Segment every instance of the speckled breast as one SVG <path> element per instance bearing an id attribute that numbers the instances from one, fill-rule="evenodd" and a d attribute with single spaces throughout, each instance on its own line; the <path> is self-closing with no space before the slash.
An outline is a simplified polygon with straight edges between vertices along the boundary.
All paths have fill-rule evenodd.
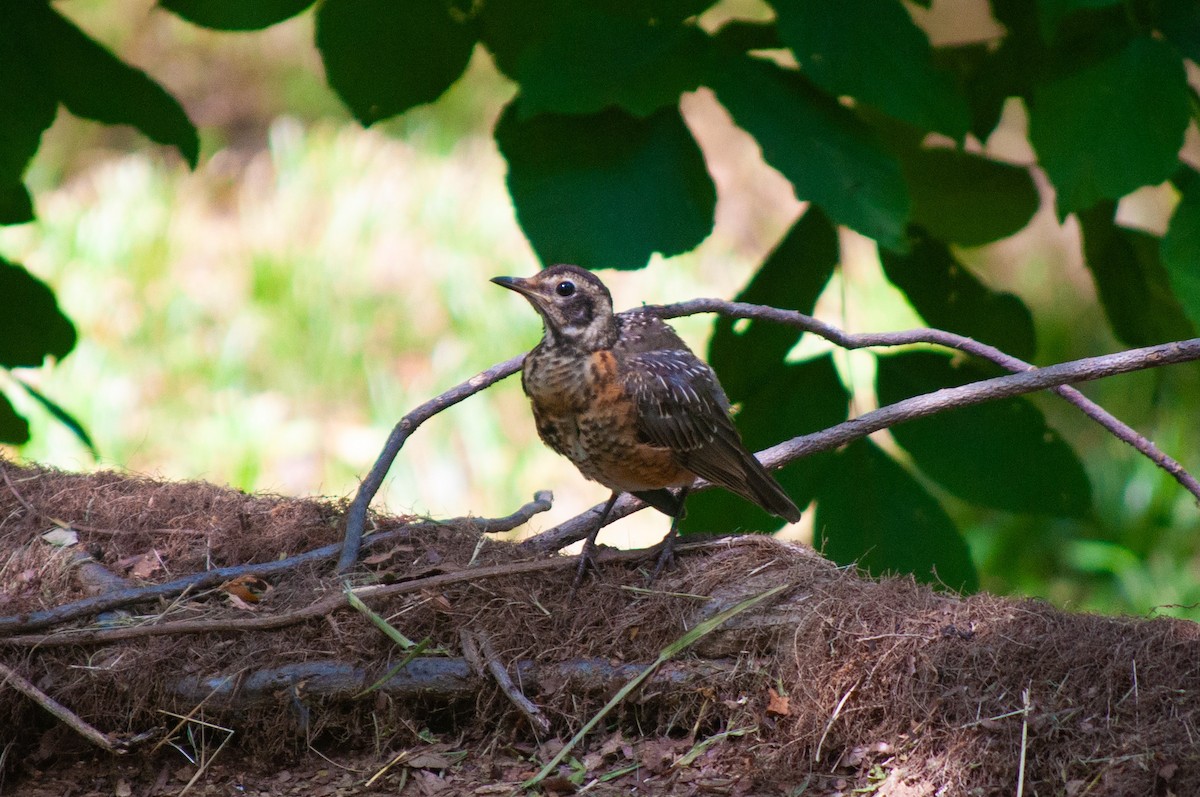
<path id="1" fill-rule="evenodd" d="M 523 386 L 531 401 L 536 427 L 541 438 L 549 447 L 568 458 L 584 476 L 615 490 L 634 491 L 683 486 L 692 482 L 694 476 L 677 462 L 670 450 L 645 443 L 637 431 L 637 406 L 624 388 L 616 358 L 609 349 L 586 354 L 576 353 L 562 354 L 540 347 L 527 356 L 522 377 Z"/>

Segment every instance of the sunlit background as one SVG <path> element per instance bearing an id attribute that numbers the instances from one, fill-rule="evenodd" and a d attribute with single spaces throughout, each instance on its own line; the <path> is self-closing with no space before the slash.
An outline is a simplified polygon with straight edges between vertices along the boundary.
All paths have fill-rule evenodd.
<path id="1" fill-rule="evenodd" d="M 20 455 L 73 470 L 112 467 L 166 479 L 203 479 L 244 489 L 294 495 L 350 496 L 376 456 L 393 424 L 412 407 L 537 342 L 541 322 L 521 299 L 486 282 L 492 275 L 529 273 L 539 266 L 514 217 L 490 128 L 514 89 L 479 50 L 466 76 L 438 102 L 366 131 L 353 123 L 326 86 L 312 39 L 312 12 L 257 34 L 224 34 L 195 28 L 141 0 L 72 0 L 57 7 L 128 61 L 147 70 L 181 100 L 204 137 L 201 166 L 194 172 L 127 129 L 106 128 L 60 113 L 28 175 L 39 221 L 0 230 L 0 251 L 50 284 L 80 332 L 80 344 L 61 364 L 23 374 L 83 422 L 103 455 L 98 464 L 66 429 L 27 402 L 33 438 Z M 1022 518 L 963 505 L 931 486 L 964 528 L 986 589 L 1044 596 L 1070 608 L 1199 616 L 1198 512 L 1189 495 L 1154 467 L 1054 398 L 1038 397 L 1038 403 L 1075 447 L 1091 475 L 1098 518 L 1090 522 Z M 608 494 L 540 445 L 516 378 L 436 417 L 410 439 L 376 502 L 392 512 L 435 516 L 507 514 L 541 488 L 554 490 L 556 507 L 530 524 L 534 531 L 575 515 Z M 685 118 L 704 149 L 720 194 L 715 232 L 696 250 L 637 272 L 604 274 L 619 308 L 705 296 L 732 297 L 803 208 L 707 92 L 684 97 Z M 991 285 L 1021 294 L 1038 321 L 1040 363 L 1117 350 L 1078 255 L 1078 230 L 1045 212 L 1013 240 L 961 254 Z M 1199 391 L 1195 368 L 1123 377 L 1085 390 L 1197 473 L 1193 408 Z M 921 323 L 901 297 L 883 282 L 869 241 L 846 234 L 843 276 L 830 285 L 817 310 L 826 320 L 853 331 L 900 329 Z M 1031 163 L 1020 105 L 1010 102 L 1002 125 L 986 144 L 993 156 Z M 1166 189 L 1145 191 L 1122 205 L 1123 218 L 1147 226 L 1161 225 L 1176 198 Z M 647 514 L 616 524 L 606 539 L 620 545 L 651 541 L 665 533 L 667 519 Z M 855 413 L 872 409 L 870 354 L 856 353 L 839 364 L 855 391 Z M 675 322 L 686 339 L 703 352 L 710 319 L 699 317 Z M 789 533 L 804 540 L 812 531 L 804 522 Z M 824 349 L 804 340 L 796 357 Z"/>

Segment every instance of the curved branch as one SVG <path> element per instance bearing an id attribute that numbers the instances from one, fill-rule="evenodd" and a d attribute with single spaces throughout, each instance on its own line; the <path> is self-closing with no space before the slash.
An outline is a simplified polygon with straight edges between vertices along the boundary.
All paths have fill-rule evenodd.
<path id="1" fill-rule="evenodd" d="M 818 432 L 794 438 L 757 453 L 759 459 L 767 468 L 775 469 L 805 456 L 836 448 L 880 430 L 900 423 L 945 411 L 1024 394 L 1069 383 L 1082 382 L 1154 367 L 1200 359 L 1200 339 L 1191 339 L 1073 361 L 943 389 L 930 394 L 913 397 L 873 411 Z M 522 542 L 520 546 L 537 551 L 555 550 L 584 538 L 593 527 L 602 505 L 598 505 L 571 519 Z M 626 494 L 617 501 L 608 516 L 612 521 L 645 507 L 642 502 Z M 699 479 L 692 490 L 708 489 L 712 485 Z"/>
<path id="2" fill-rule="evenodd" d="M 669 305 L 649 306 L 644 309 L 663 318 L 672 318 L 710 312 L 736 318 L 771 321 L 811 332 L 847 350 L 879 346 L 894 346 L 918 343 L 928 343 L 957 349 L 992 362 L 1009 371 L 1016 372 L 1034 370 L 1035 366 L 989 345 L 964 336 L 938 329 L 922 328 L 897 332 L 875 333 L 847 333 L 815 318 L 793 311 L 758 305 L 714 299 L 697 299 Z M 1157 448 L 1155 444 L 1069 385 L 1059 385 L 1050 389 L 1074 405 L 1120 440 L 1133 447 L 1173 477 L 1200 501 L 1200 481 L 1187 472 L 1181 464 Z"/>
<path id="3" fill-rule="evenodd" d="M 440 412 L 518 371 L 523 363 L 524 355 L 520 355 L 495 365 L 421 405 L 403 417 L 393 429 L 380 455 L 360 487 L 347 513 L 347 527 L 337 566 L 337 572 L 343 573 L 350 569 L 358 560 L 369 505 L 381 486 L 395 458 L 410 435 L 423 423 Z"/>
<path id="4" fill-rule="evenodd" d="M 716 313 L 734 318 L 770 321 L 810 332 L 846 349 L 928 343 L 956 349 L 987 360 L 1015 373 L 1045 373 L 1059 366 L 1039 369 L 994 347 L 951 332 L 929 328 L 880 333 L 848 333 L 822 321 L 796 311 L 746 303 L 704 298 L 667 305 L 651 305 L 624 312 L 649 312 L 666 319 L 702 313 Z M 1165 364 L 1169 361 L 1151 360 L 1092 375 L 1073 376 L 1029 387 L 1014 381 L 1015 392 L 998 395 L 985 394 L 969 402 L 929 408 L 909 417 L 900 417 L 825 446 L 820 439 L 828 433 L 835 440 L 843 429 L 858 429 L 864 419 L 877 417 L 877 411 L 816 434 L 794 439 L 781 447 L 805 441 L 806 448 L 771 467 L 778 467 L 804 455 L 832 448 L 895 423 L 960 406 L 1050 388 L 1116 436 L 1149 458 L 1200 500 L 1200 482 L 1146 438 L 1068 385 L 1068 384 Z M 397 424 L 367 478 L 363 482 L 348 513 L 346 537 L 338 564 L 339 573 L 349 568 L 356 562 L 368 507 L 407 438 L 417 426 L 440 412 L 519 370 L 525 355 L 519 355 L 484 371 L 415 409 Z M 598 506 L 522 543 L 535 550 L 554 550 L 583 538 L 601 512 Z M 1124 355 L 1153 358 L 1162 347 L 1197 345 L 1195 339 L 1066 363 L 1070 365 L 1099 361 L 1112 363 Z M 624 494 L 613 507 L 607 522 L 617 520 L 643 507 L 643 503 Z M 1200 359 L 1200 355 L 1187 353 L 1169 363 Z M 906 401 L 892 407 L 910 406 Z M 707 486 L 701 479 L 699 489 Z M 987 385 L 991 380 L 974 384 Z"/>

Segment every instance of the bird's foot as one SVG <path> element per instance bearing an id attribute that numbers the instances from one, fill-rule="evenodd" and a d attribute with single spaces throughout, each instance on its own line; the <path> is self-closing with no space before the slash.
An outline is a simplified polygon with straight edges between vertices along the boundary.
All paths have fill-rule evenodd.
<path id="1" fill-rule="evenodd" d="M 669 567 L 673 567 L 675 563 L 675 558 L 674 554 L 675 542 L 677 536 L 676 529 L 674 527 L 657 547 L 657 554 L 655 567 L 648 579 L 647 583 L 651 583 L 657 580 L 661 573 Z"/>
<path id="2" fill-rule="evenodd" d="M 598 570 L 595 558 L 596 545 L 593 537 L 589 537 L 585 542 L 579 557 L 579 562 L 568 595 L 568 603 L 572 602 L 588 570 Z"/>

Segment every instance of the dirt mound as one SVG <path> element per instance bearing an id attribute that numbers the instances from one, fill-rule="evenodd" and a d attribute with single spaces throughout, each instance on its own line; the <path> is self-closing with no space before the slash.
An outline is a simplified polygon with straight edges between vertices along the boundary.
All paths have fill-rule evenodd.
<path id="1" fill-rule="evenodd" d="M 592 793 L 775 793 L 806 783 L 811 795 L 863 788 L 894 795 L 1014 793 L 1020 779 L 1027 794 L 1200 794 L 1200 626 L 1172 619 L 1136 620 L 1065 614 L 1039 602 L 939 594 L 905 579 L 866 580 L 805 550 L 760 537 L 697 543 L 681 555 L 679 567 L 648 587 L 645 557 L 613 551 L 569 603 L 573 561 L 565 557 L 532 558 L 518 547 L 480 537 L 477 520 L 430 521 L 374 516 L 372 542 L 349 582 L 359 598 L 408 639 L 398 643 L 349 603 L 332 566 L 344 524 L 342 503 L 244 494 L 202 483 L 169 483 L 110 473 L 82 476 L 0 462 L 0 663 L 39 692 L 0 688 L 0 745 L 9 777 L 39 784 L 91 749 L 30 694 L 47 694 L 129 752 L 104 775 L 175 793 L 177 770 L 225 756 L 206 776 L 219 779 L 224 767 L 313 766 L 313 752 L 390 768 L 378 782 L 452 792 L 526 779 L 627 682 L 690 629 L 748 598 L 783 585 L 779 595 L 704 635 L 608 714 L 560 773 L 581 783 L 609 775 Z M 372 769 L 345 787 L 363 787 Z"/>

